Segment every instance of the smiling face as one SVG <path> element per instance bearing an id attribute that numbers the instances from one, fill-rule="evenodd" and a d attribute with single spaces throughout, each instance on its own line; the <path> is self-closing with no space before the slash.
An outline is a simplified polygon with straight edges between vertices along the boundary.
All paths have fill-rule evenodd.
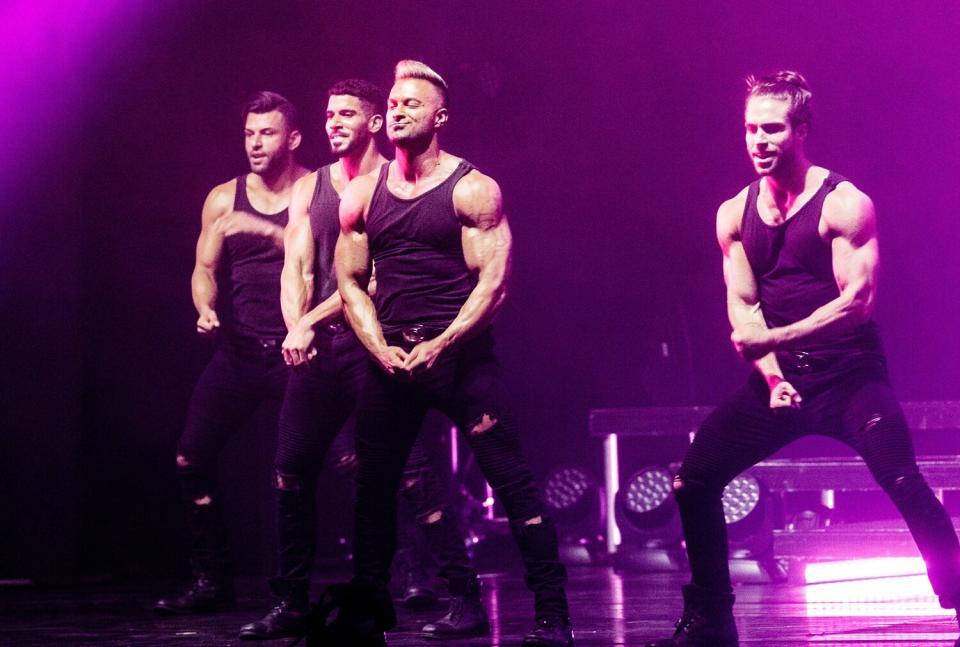
<path id="1" fill-rule="evenodd" d="M 747 103 L 745 113 L 745 138 L 747 151 L 756 172 L 761 176 L 779 175 L 789 169 L 801 153 L 807 130 L 806 124 L 794 125 L 790 117 L 790 103 L 788 99 L 765 95 L 751 97 Z"/>
<path id="2" fill-rule="evenodd" d="M 382 124 L 382 116 L 375 113 L 371 107 L 359 98 L 351 95 L 331 95 L 328 100 L 326 115 L 325 128 L 331 148 L 331 152 L 338 157 L 343 157 L 349 155 L 357 150 L 365 147 L 372 137 L 380 128 Z"/>
<path id="3" fill-rule="evenodd" d="M 447 120 L 447 110 L 443 105 L 443 100 L 440 90 L 427 80 L 413 78 L 405 78 L 396 82 L 390 91 L 387 110 L 387 136 L 391 143 L 400 148 L 431 138 Z"/>
<path id="4" fill-rule="evenodd" d="M 268 175 L 289 161 L 289 156 L 292 150 L 292 135 L 281 112 L 275 110 L 264 113 L 257 113 L 251 112 L 247 114 L 245 124 L 245 148 L 251 171 L 259 175 Z"/>

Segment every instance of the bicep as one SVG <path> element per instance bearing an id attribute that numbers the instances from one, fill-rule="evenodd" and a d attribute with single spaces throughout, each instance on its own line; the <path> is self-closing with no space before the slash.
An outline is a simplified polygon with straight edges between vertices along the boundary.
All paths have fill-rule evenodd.
<path id="1" fill-rule="evenodd" d="M 359 279 L 369 277 L 370 269 L 369 251 L 366 233 L 352 231 L 342 231 L 337 241 L 335 251 L 335 263 L 338 276 L 345 278 Z"/>
<path id="2" fill-rule="evenodd" d="M 841 236 L 834 239 L 832 244 L 833 268 L 838 287 L 841 291 L 850 286 L 875 286 L 879 263 L 878 243 L 875 235 L 866 240 L 856 240 Z"/>
<path id="3" fill-rule="evenodd" d="M 728 301 L 754 306 L 758 300 L 758 293 L 755 279 L 744 249 L 742 242 L 734 240 L 727 242 L 724 248 L 723 261 L 723 267 L 724 277 L 727 289 Z"/>
<path id="4" fill-rule="evenodd" d="M 848 286 L 871 286 L 875 284 L 879 263 L 879 250 L 876 229 L 876 217 L 872 202 L 863 194 L 856 193 L 839 200 L 838 206 L 830 215 L 830 223 L 834 236 L 831 242 L 834 274 L 839 287 L 842 291 Z"/>
<path id="5" fill-rule="evenodd" d="M 224 236 L 215 227 L 216 221 L 227 212 L 217 194 L 211 193 L 204 204 L 201 221 L 201 231 L 198 238 L 196 248 L 196 266 L 210 271 L 216 271 L 223 250 Z"/>
<path id="6" fill-rule="evenodd" d="M 502 268 L 504 272 L 509 262 L 512 246 L 512 236 L 506 216 L 501 214 L 497 223 L 493 226 L 487 228 L 464 226 L 462 230 L 462 245 L 466 264 L 472 271 L 481 273 L 487 270 Z"/>
<path id="7" fill-rule="evenodd" d="M 289 224 L 285 230 L 284 245 L 285 263 L 301 267 L 311 267 L 314 259 L 314 242 L 312 234 L 312 230 L 309 219 L 304 219 L 295 224 Z"/>

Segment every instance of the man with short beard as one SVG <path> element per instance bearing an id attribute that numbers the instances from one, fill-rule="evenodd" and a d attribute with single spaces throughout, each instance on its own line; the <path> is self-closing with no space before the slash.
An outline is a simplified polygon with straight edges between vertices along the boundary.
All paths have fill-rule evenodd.
<path id="1" fill-rule="evenodd" d="M 273 417 L 282 396 L 288 373 L 279 350 L 286 331 L 276 291 L 283 262 L 283 236 L 293 184 L 308 171 L 295 161 L 294 154 L 301 141 L 295 108 L 288 100 L 273 92 L 258 92 L 244 108 L 245 147 L 251 172 L 215 187 L 205 200 L 191 284 L 194 304 L 198 312 L 197 333 L 206 336 L 219 335 L 218 349 L 196 384 L 188 409 L 186 424 L 178 446 L 176 465 L 192 538 L 191 560 L 192 584 L 184 594 L 159 600 L 153 608 L 160 613 L 185 614 L 215 610 L 233 601 L 234 596 L 224 528 L 216 485 L 217 458 L 227 442 L 263 406 L 273 407 Z M 228 271 L 232 288 L 233 323 L 229 330 L 219 330 L 217 270 Z"/>
<path id="2" fill-rule="evenodd" d="M 287 232 L 281 294 L 284 316 L 289 332 L 283 344 L 283 357 L 294 369 L 287 386 L 280 417 L 275 482 L 278 499 L 280 549 L 278 574 L 270 583 L 280 600 L 262 619 L 240 628 L 241 639 L 269 639 L 303 634 L 315 540 L 315 497 L 318 472 L 329 451 L 336 472 L 351 479 L 356 463 L 351 434 L 340 433 L 353 409 L 366 374 L 368 355 L 344 320 L 333 265 L 334 249 L 339 232 L 339 196 L 353 178 L 375 172 L 387 161 L 377 150 L 375 136 L 383 124 L 381 91 L 369 82 L 353 79 L 336 83 L 327 91 L 326 130 L 335 162 L 301 178 L 294 187 Z M 476 573 L 470 564 L 456 515 L 445 502 L 444 490 L 419 443 L 406 464 L 402 490 L 440 563 L 440 576 L 446 580 L 476 579 Z M 454 594 L 449 613 L 433 625 L 437 636 L 452 638 L 486 635 L 490 628 L 482 605 L 462 607 Z M 408 582 L 404 602 L 424 604 L 436 596 L 421 581 Z M 406 540 L 416 534 L 408 528 Z"/>
<path id="3" fill-rule="evenodd" d="M 344 594 L 336 631 L 353 636 L 349 644 L 383 644 L 383 632 L 396 622 L 385 588 L 396 544 L 396 499 L 405 463 L 428 408 L 438 408 L 456 422 L 474 452 L 478 465 L 505 508 L 525 567 L 527 585 L 535 594 L 536 628 L 523 639 L 523 645 L 573 645 L 565 588 L 566 572 L 559 559 L 556 530 L 543 505 L 535 481 L 519 450 L 519 432 L 510 403 L 510 396 L 493 350 L 491 321 L 504 301 L 512 241 L 497 183 L 464 160 L 439 150 L 438 134 L 449 118 L 447 85 L 435 71 L 419 61 L 402 61 L 396 66 L 395 81 L 388 100 L 387 135 L 396 148 L 396 161 L 382 167 L 378 175 L 361 176 L 352 181 L 343 194 L 340 209 L 341 232 L 336 251 L 337 278 L 347 317 L 372 359 L 357 414 L 357 452 L 360 463 L 354 544 L 354 580 Z M 478 604 L 480 592 L 476 578 L 449 579 L 450 590 L 470 605 Z M 375 263 L 377 289 L 372 300 L 366 289 Z"/>
<path id="4" fill-rule="evenodd" d="M 721 497 L 724 488 L 735 476 L 796 439 L 813 433 L 831 436 L 855 449 L 903 516 L 927 564 L 929 578 L 945 609 L 960 605 L 960 546 L 948 515 L 919 472 L 904 415 L 890 387 L 884 351 L 872 314 L 876 297 L 878 254 L 875 211 L 871 200 L 843 176 L 808 162 L 804 147 L 810 128 L 812 95 L 802 75 L 788 70 L 768 76 L 748 79 L 745 121 L 747 151 L 759 178 L 719 207 L 717 222 L 734 348 L 755 368 L 745 386 L 718 407 L 701 426 L 674 481 L 692 574 L 692 583 L 683 587 L 684 610 L 673 637 L 649 644 L 654 647 L 735 647 L 738 643 L 728 562 L 728 544 Z"/>

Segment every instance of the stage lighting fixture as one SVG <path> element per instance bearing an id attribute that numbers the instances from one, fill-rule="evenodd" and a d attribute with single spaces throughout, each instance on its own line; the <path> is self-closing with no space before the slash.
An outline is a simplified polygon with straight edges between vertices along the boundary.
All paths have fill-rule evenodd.
<path id="1" fill-rule="evenodd" d="M 672 488 L 673 477 L 667 469 L 656 466 L 650 466 L 633 473 L 621 486 L 616 498 L 616 515 L 618 524 L 625 541 L 637 542 L 646 547 L 660 547 L 678 543 L 681 538 L 679 518 Z"/>
<path id="2" fill-rule="evenodd" d="M 603 518 L 601 494 L 596 479 L 582 468 L 571 466 L 564 466 L 552 470 L 546 478 L 544 488 L 544 499 L 546 507 L 556 522 L 561 541 L 560 549 L 564 562 L 578 564 L 592 564 L 603 551 Z"/>
<path id="3" fill-rule="evenodd" d="M 722 499 L 725 521 L 728 526 L 740 522 L 750 515 L 757 507 L 760 501 L 760 485 L 757 479 L 748 475 L 740 475 L 733 479 L 724 489 Z"/>
<path id="4" fill-rule="evenodd" d="M 760 480 L 746 472 L 734 478 L 723 491 L 722 502 L 732 556 L 763 559 L 772 555 L 773 529 L 783 525 L 782 505 L 779 499 L 773 496 Z"/>
<path id="5" fill-rule="evenodd" d="M 579 518 L 583 516 L 584 508 L 591 506 L 594 502 L 589 499 L 595 496 L 596 481 L 585 471 L 577 467 L 561 467 L 551 471 L 546 480 L 544 488 L 545 504 L 557 518 Z"/>

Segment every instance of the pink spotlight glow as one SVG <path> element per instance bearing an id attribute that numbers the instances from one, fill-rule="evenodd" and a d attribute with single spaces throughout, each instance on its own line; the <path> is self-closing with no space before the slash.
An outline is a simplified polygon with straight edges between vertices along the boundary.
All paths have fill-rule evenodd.
<path id="1" fill-rule="evenodd" d="M 810 585 L 803 587 L 805 602 L 805 615 L 809 618 L 840 617 L 952 617 L 956 612 L 952 609 L 942 609 L 925 575 L 908 576 L 858 580 Z"/>
<path id="2" fill-rule="evenodd" d="M 925 562 L 919 557 L 881 557 L 850 560 L 810 563 L 805 565 L 804 572 L 804 582 L 810 584 L 902 576 L 909 575 L 926 574 Z"/>

